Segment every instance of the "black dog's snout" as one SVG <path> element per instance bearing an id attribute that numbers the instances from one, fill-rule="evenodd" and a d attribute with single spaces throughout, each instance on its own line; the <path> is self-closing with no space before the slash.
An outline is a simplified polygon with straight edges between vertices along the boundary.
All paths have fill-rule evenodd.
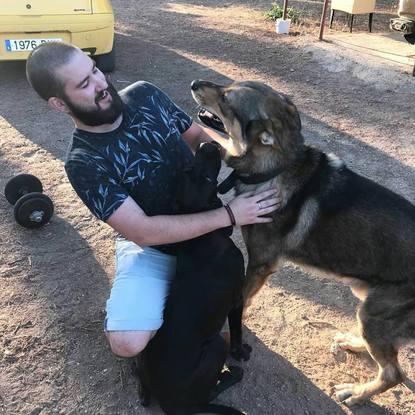
<path id="1" fill-rule="evenodd" d="M 220 146 L 218 143 L 214 142 L 202 142 L 199 147 L 199 151 L 205 154 L 210 154 L 208 155 L 216 154 L 219 150 L 220 152 Z"/>

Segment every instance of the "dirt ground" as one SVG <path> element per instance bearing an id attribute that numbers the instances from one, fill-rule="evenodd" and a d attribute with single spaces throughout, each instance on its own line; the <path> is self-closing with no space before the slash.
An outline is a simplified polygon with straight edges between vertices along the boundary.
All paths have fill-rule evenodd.
<path id="1" fill-rule="evenodd" d="M 55 202 L 55 214 L 50 224 L 36 231 L 21 228 L 14 221 L 12 208 L 0 194 L 0 334 L 0 414 L 14 415 L 81 414 L 160 414 L 158 407 L 143 409 L 138 402 L 135 383 L 125 361 L 113 357 L 105 341 L 102 329 L 104 310 L 114 272 L 113 233 L 108 226 L 95 220 L 72 191 L 63 170 L 63 163 L 72 127 L 71 121 L 49 109 L 29 88 L 25 79 L 24 62 L 0 64 L 0 193 L 11 176 L 24 172 L 35 174 L 42 180 L 45 191 Z M 292 36 L 275 35 L 272 23 L 263 20 L 263 12 L 271 6 L 269 1 L 175 1 L 113 0 L 116 15 L 117 69 L 110 78 L 119 90 L 140 78 L 156 83 L 194 117 L 197 110 L 189 91 L 190 80 L 200 78 L 222 82 L 251 79 L 263 81 L 291 96 L 301 113 L 305 138 L 308 142 L 339 155 L 355 170 L 415 201 L 414 81 L 410 74 L 412 68 L 392 65 L 375 58 L 353 54 L 336 46 L 315 41 L 321 5 L 317 2 L 299 1 L 289 4 L 304 10 L 300 25 L 292 27 Z M 251 361 L 242 364 L 246 373 L 243 382 L 222 394 L 217 402 L 229 404 L 251 415 L 340 415 L 415 414 L 414 393 L 405 386 L 398 386 L 358 408 L 349 409 L 337 402 L 332 395 L 333 384 L 366 381 L 375 377 L 376 365 L 365 355 L 344 354 L 335 358 L 330 352 L 331 339 L 337 331 L 354 330 L 354 315 L 357 302 L 348 289 L 333 281 L 320 279 L 291 264 L 286 264 L 269 281 L 250 309 L 244 330 L 246 340 L 254 347 Z M 382 1 L 374 20 L 374 32 L 387 31 L 387 18 L 396 15 L 396 2 Z M 401 363 L 410 378 L 415 379 L 415 348 L 407 347 L 400 352 Z M 354 30 L 366 30 L 366 17 L 358 16 Z M 335 30 L 345 30 L 340 17 L 336 22 Z M 238 233 L 234 236 L 241 249 L 243 245 Z"/>

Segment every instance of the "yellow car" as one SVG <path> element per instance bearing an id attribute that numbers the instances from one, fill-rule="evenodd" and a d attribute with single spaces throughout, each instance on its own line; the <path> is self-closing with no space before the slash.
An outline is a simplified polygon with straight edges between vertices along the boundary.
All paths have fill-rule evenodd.
<path id="1" fill-rule="evenodd" d="M 40 44 L 50 41 L 64 41 L 77 46 L 92 56 L 100 69 L 106 72 L 114 71 L 115 64 L 114 41 L 114 15 L 110 0 L 0 0 L 0 61 L 17 60 L 26 60 L 31 50 Z"/>

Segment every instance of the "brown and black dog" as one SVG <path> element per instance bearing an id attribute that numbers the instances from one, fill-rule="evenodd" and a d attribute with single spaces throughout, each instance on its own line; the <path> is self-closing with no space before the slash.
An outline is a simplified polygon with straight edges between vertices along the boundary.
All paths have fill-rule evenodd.
<path id="1" fill-rule="evenodd" d="M 200 106 L 219 117 L 229 138 L 219 139 L 220 143 L 227 151 L 226 162 L 236 173 L 236 193 L 278 187 L 282 200 L 282 208 L 272 214 L 273 223 L 244 226 L 242 232 L 248 250 L 249 258 L 244 294 L 247 306 L 270 275 L 276 271 L 279 261 L 286 259 L 340 279 L 347 284 L 361 301 L 357 314 L 359 337 L 348 334 L 336 336 L 335 344 L 338 348 L 354 351 L 368 351 L 379 367 L 377 379 L 364 384 L 344 384 L 336 386 L 336 396 L 347 405 L 361 403 L 405 380 L 397 359 L 399 347 L 415 339 L 415 206 L 402 197 L 380 185 L 348 169 L 342 161 L 304 143 L 298 111 L 290 99 L 259 82 L 237 82 L 224 86 L 205 81 L 193 81 L 191 88 L 193 97 Z"/>

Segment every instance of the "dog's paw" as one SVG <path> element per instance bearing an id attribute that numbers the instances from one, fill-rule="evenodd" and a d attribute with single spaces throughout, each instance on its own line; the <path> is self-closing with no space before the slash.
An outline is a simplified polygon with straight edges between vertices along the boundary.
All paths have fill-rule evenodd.
<path id="1" fill-rule="evenodd" d="M 139 394 L 139 400 L 140 404 L 144 407 L 146 407 L 150 406 L 151 402 L 151 395 L 146 392 L 146 393 Z"/>
<path id="2" fill-rule="evenodd" d="M 365 351 L 366 347 L 364 342 L 362 338 L 354 335 L 350 333 L 339 333 L 334 336 L 331 346 L 330 351 L 335 355 L 339 354 L 339 352 L 344 351 L 350 351 L 356 353 Z"/>
<path id="3" fill-rule="evenodd" d="M 343 342 L 345 334 L 343 333 L 337 333 L 333 338 L 333 340 L 330 347 L 330 352 L 335 355 L 337 355 L 340 351 L 345 350 L 342 346 L 343 346 Z"/>
<path id="4" fill-rule="evenodd" d="M 367 396 L 363 393 L 364 385 L 356 384 L 340 384 L 334 386 L 335 394 L 336 397 L 339 401 L 348 406 L 359 405 L 363 403 L 367 400 Z"/>
<path id="5" fill-rule="evenodd" d="M 251 352 L 252 352 L 252 348 L 250 345 L 246 344 L 242 344 L 237 347 L 233 347 L 230 352 L 230 355 L 235 359 L 239 361 L 245 361 L 249 360 Z"/>

